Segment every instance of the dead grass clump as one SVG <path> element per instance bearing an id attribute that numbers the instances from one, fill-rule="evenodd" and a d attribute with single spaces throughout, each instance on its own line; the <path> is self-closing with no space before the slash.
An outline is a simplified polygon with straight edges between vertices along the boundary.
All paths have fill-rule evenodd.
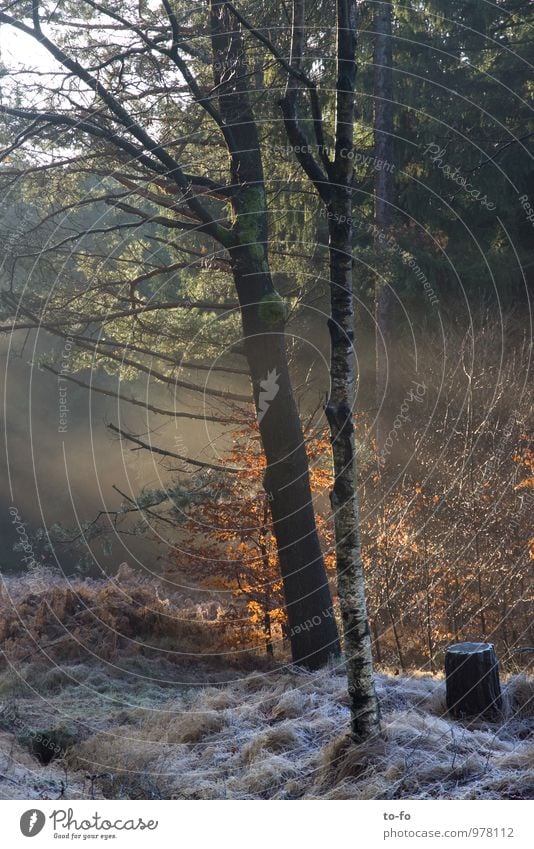
<path id="1" fill-rule="evenodd" d="M 510 678 L 506 684 L 504 690 L 511 713 L 515 716 L 520 717 L 534 717 L 534 678 L 528 676 L 524 674 L 519 674 Z"/>
<path id="2" fill-rule="evenodd" d="M 272 721 L 279 722 L 289 719 L 293 719 L 308 714 L 310 710 L 314 705 L 314 701 L 317 703 L 312 694 L 307 695 L 299 689 L 295 688 L 284 692 L 272 709 L 271 716 Z"/>
<path id="3" fill-rule="evenodd" d="M 178 663 L 193 662 L 200 657 L 209 659 L 211 663 L 223 662 L 226 668 L 234 663 L 246 665 L 251 662 L 247 652 L 229 653 L 229 624 L 224 621 L 205 617 L 201 606 L 194 604 L 189 608 L 181 607 L 178 599 L 161 598 L 152 585 L 139 578 L 129 569 L 122 569 L 118 578 L 107 580 L 54 580 L 6 588 L 0 595 L 0 644 L 7 660 L 18 663 L 37 657 L 44 657 L 67 663 L 95 657 L 108 660 L 143 654 L 156 658 L 161 656 Z"/>
<path id="4" fill-rule="evenodd" d="M 257 735 L 243 748 L 242 755 L 243 760 L 250 763 L 254 761 L 258 758 L 264 757 L 266 753 L 281 753 L 290 751 L 298 745 L 299 740 L 297 730 L 293 724 L 287 723 L 269 729 Z"/>
<path id="5" fill-rule="evenodd" d="M 342 783 L 349 779 L 362 779 L 366 772 L 373 772 L 378 762 L 385 758 L 386 746 L 384 739 L 376 739 L 361 745 L 355 745 L 348 734 L 344 734 L 332 741 L 320 754 L 316 783 L 328 788 Z"/>
<path id="6" fill-rule="evenodd" d="M 202 740 L 206 740 L 209 736 L 220 731 L 224 724 L 224 718 L 220 713 L 213 711 L 197 712 L 193 711 L 182 715 L 173 722 L 172 727 L 167 734 L 167 738 L 168 742 L 187 743 L 196 743 Z"/>
<path id="7" fill-rule="evenodd" d="M 136 775 L 150 771 L 151 766 L 156 764 L 160 746 L 153 741 L 144 739 L 138 732 L 130 726 L 115 726 L 112 732 L 100 732 L 67 751 L 66 762 L 69 768 L 82 770 L 95 774 L 119 774 L 124 773 Z"/>
<path id="8" fill-rule="evenodd" d="M 381 704 L 383 713 L 390 713 L 394 711 L 414 708 L 442 715 L 445 710 L 445 684 L 436 677 L 426 674 L 413 673 L 412 675 L 395 676 L 379 675 L 376 682 L 377 691 Z"/>
<path id="9" fill-rule="evenodd" d="M 287 781 L 298 776 L 300 771 L 296 760 L 290 756 L 271 753 L 260 761 L 256 761 L 240 775 L 229 779 L 226 786 L 229 797 L 237 799 L 250 799 L 267 798 L 272 799 L 287 798 L 285 787 Z"/>

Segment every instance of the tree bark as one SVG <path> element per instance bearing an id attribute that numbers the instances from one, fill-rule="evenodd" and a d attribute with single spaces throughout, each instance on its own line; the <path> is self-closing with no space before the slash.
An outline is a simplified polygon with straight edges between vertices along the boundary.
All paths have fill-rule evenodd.
<path id="1" fill-rule="evenodd" d="M 339 654 L 339 644 L 330 591 L 315 522 L 304 439 L 291 385 L 287 362 L 283 319 L 273 325 L 262 319 L 261 300 L 265 295 L 274 292 L 270 275 L 264 273 L 253 275 L 249 272 L 243 278 L 238 271 L 236 283 L 242 307 L 242 316 L 247 358 L 249 364 L 261 438 L 267 463 L 264 482 L 270 505 L 283 582 L 293 661 L 313 669 L 320 667 L 331 657 Z M 251 268 L 250 259 L 245 266 Z"/>
<path id="2" fill-rule="evenodd" d="M 498 718 L 502 709 L 502 701 L 498 663 L 493 645 L 489 643 L 479 643 L 467 642 L 450 645 L 447 650 L 445 660 L 447 709 L 455 716 L 461 718 L 483 716 L 490 718 Z"/>
<path id="3" fill-rule="evenodd" d="M 337 218 L 330 219 L 330 243 L 331 315 L 329 321 L 331 344 L 331 391 L 325 411 L 330 427 L 334 473 L 334 484 L 331 497 L 335 528 L 338 592 L 343 623 L 344 647 L 347 660 L 348 687 L 350 699 L 352 736 L 356 740 L 362 740 L 376 732 L 379 724 L 379 714 L 373 679 L 371 640 L 368 622 L 359 526 L 359 515 L 357 489 L 357 468 L 353 419 L 355 400 L 355 369 L 353 343 L 352 250 L 351 191 L 346 188 L 345 195 L 332 204 L 332 211 Z M 336 194 L 341 196 L 341 189 L 336 189 Z"/>
<path id="4" fill-rule="evenodd" d="M 213 0 L 211 7 L 211 20 L 214 78 L 230 156 L 235 245 L 228 250 L 240 306 L 246 356 L 250 372 L 261 438 L 267 465 L 264 484 L 269 499 L 283 582 L 293 661 L 313 670 L 339 654 L 339 642 L 328 581 L 315 521 L 304 438 L 291 384 L 286 354 L 284 306 L 273 285 L 267 253 L 268 235 L 265 188 L 259 138 L 249 95 L 249 77 L 239 24 L 226 4 Z"/>
<path id="5" fill-rule="evenodd" d="M 378 703 L 374 687 L 370 630 L 367 615 L 365 584 L 361 551 L 357 481 L 358 476 L 353 419 L 355 400 L 355 380 L 353 286 L 352 152 L 355 100 L 356 0 L 338 0 L 338 33 L 336 125 L 335 159 L 331 169 L 331 199 L 328 207 L 331 305 L 328 325 L 331 339 L 330 393 L 325 412 L 330 427 L 334 472 L 334 486 L 330 494 L 335 526 L 338 591 L 342 618 L 351 714 L 351 733 L 355 741 L 363 740 L 379 732 L 380 722 Z"/>

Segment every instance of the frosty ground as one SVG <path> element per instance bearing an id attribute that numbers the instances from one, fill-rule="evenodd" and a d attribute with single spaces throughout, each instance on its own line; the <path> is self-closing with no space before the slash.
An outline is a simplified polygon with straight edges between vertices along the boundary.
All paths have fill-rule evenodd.
<path id="1" fill-rule="evenodd" d="M 123 671 L 96 664 L 76 664 L 44 673 L 30 666 L 5 673 L 1 680 L 3 711 L 1 718 L 0 798 L 307 799 L 534 798 L 533 681 L 522 675 L 511 678 L 505 686 L 507 716 L 500 724 L 480 723 L 473 727 L 451 720 L 445 713 L 443 681 L 431 676 L 377 676 L 377 685 L 383 713 L 384 738 L 356 748 L 347 742 L 348 713 L 344 676 L 334 668 L 315 674 L 294 670 L 252 672 L 227 681 L 219 671 L 219 683 L 193 682 L 190 668 L 183 681 L 173 672 L 175 680 L 157 684 L 154 680 L 164 672 L 163 666 L 151 672 L 139 661 Z M 61 755 L 46 766 L 37 760 L 28 729 L 44 731 L 62 743 Z M 44 684 L 49 694 L 45 700 L 32 694 L 31 687 L 42 690 Z"/>

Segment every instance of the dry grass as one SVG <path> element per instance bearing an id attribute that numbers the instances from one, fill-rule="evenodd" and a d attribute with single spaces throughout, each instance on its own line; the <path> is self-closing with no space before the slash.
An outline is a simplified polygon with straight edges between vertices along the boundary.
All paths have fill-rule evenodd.
<path id="1" fill-rule="evenodd" d="M 58 724 L 68 719 L 78 730 L 78 740 L 61 760 L 54 761 L 47 767 L 39 766 L 11 735 L 1 735 L 4 763 L 0 762 L 0 796 L 14 799 L 22 786 L 28 794 L 79 798 L 85 796 L 123 798 L 238 799 L 307 799 L 534 798 L 534 761 L 533 728 L 534 682 L 523 675 L 512 678 L 506 684 L 507 715 L 501 724 L 479 723 L 469 727 L 443 715 L 443 682 L 427 676 L 398 677 L 378 676 L 377 684 L 383 711 L 384 738 L 357 748 L 347 740 L 348 713 L 344 679 L 339 670 L 331 669 L 314 675 L 293 670 L 254 673 L 217 686 L 160 687 L 147 683 L 142 698 L 125 677 L 122 684 L 122 704 L 113 711 L 95 711 L 91 703 L 92 720 L 88 721 L 88 692 L 71 686 L 48 699 L 47 709 Z M 117 693 L 117 682 L 107 677 L 108 689 L 96 694 L 100 698 Z M 18 701 L 21 715 L 29 716 L 36 700 Z"/>
<path id="2" fill-rule="evenodd" d="M 0 644 L 5 660 L 18 665 L 38 656 L 61 663 L 102 661 L 121 664 L 124 659 L 142 655 L 157 663 L 162 659 L 183 666 L 201 656 L 212 664 L 222 663 L 226 669 L 234 663 L 244 668 L 258 666 L 258 659 L 238 646 L 235 657 L 229 652 L 234 634 L 232 623 L 216 603 L 197 604 L 176 594 L 167 596 L 155 590 L 154 583 L 139 577 L 123 563 L 116 577 L 105 580 L 71 579 L 55 576 L 45 569 L 42 573 L 2 580 L 0 587 Z"/>
<path id="3" fill-rule="evenodd" d="M 347 741 L 348 711 L 344 673 L 336 667 L 310 674 L 236 651 L 232 666 L 225 650 L 215 664 L 221 631 L 211 613 L 180 607 L 178 599 L 165 600 L 124 572 L 116 582 L 80 582 L 69 587 L 61 580 L 26 585 L 19 579 L 0 598 L 0 633 L 3 651 L 0 672 L 0 798 L 162 798 L 207 799 L 534 798 L 534 680 L 522 674 L 511 678 L 505 684 L 506 715 L 500 724 L 455 722 L 445 714 L 443 681 L 427 675 L 376 676 L 385 732 L 383 738 L 358 748 Z M 36 733 L 45 739 L 66 741 L 48 765 L 36 760 Z M 200 657 L 207 643 L 215 654 Z"/>

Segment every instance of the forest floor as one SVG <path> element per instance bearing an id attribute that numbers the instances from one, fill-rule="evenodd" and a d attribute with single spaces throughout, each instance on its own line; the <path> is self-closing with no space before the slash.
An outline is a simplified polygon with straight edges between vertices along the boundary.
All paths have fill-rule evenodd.
<path id="1" fill-rule="evenodd" d="M 443 682 L 431 676 L 377 676 L 377 684 L 383 715 L 384 739 L 357 748 L 347 744 L 348 711 L 344 675 L 334 669 L 312 674 L 296 670 L 249 673 L 225 682 L 220 672 L 218 684 L 192 680 L 190 668 L 182 681 L 173 667 L 174 682 L 155 684 L 153 673 L 140 662 L 121 672 L 101 664 L 76 664 L 46 673 L 30 667 L 5 672 L 0 679 L 0 798 L 50 798 L 305 799 L 411 799 L 434 798 L 469 799 L 534 799 L 534 767 L 533 710 L 534 682 L 521 674 L 505 683 L 507 718 L 499 724 L 482 723 L 469 727 L 445 715 Z M 58 756 L 46 765 L 36 758 L 53 745 Z M 46 684 L 46 699 L 31 692 L 23 677 L 41 692 Z"/>
<path id="2" fill-rule="evenodd" d="M 441 678 L 416 672 L 410 675 L 376 675 L 383 720 L 383 738 L 359 747 L 347 743 L 349 715 L 345 676 L 340 666 L 309 673 L 240 651 L 221 645 L 221 629 L 210 608 L 184 605 L 184 599 L 162 597 L 152 584 L 124 571 L 111 581 L 67 581 L 47 575 L 5 579 L 0 589 L 0 799 L 112 798 L 141 799 L 442 799 L 534 799 L 534 678 L 519 673 L 504 680 L 504 715 L 500 723 L 478 722 L 471 725 L 450 719 L 445 708 L 445 686 Z"/>

